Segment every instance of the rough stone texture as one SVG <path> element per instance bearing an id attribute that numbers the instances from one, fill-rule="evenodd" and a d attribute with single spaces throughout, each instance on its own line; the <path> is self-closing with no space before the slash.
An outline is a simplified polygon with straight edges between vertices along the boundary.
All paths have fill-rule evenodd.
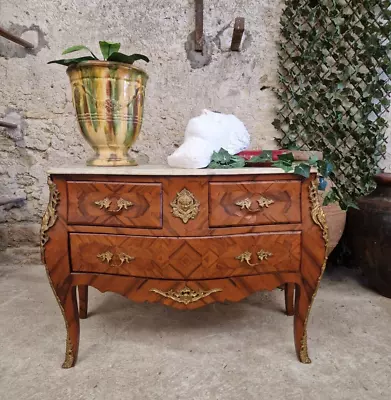
<path id="1" fill-rule="evenodd" d="M 16 131 L 0 127 L 0 197 L 23 197 L 27 199 L 21 207 L 0 208 L 0 221 L 10 228 L 13 224 L 38 223 L 47 202 L 46 171 L 48 167 L 74 163 L 83 164 L 91 152 L 78 130 L 71 100 L 70 86 L 63 66 L 45 64 L 50 60 L 60 58 L 62 50 L 70 45 L 84 43 L 96 51 L 99 40 L 121 41 L 124 52 L 142 52 L 151 57 L 151 63 L 146 66 L 149 76 L 143 128 L 133 154 L 141 163 L 166 163 L 166 157 L 181 143 L 184 130 L 189 119 L 199 114 L 203 108 L 235 114 L 243 121 L 252 135 L 252 147 L 276 148 L 272 138 L 278 134 L 272 125 L 276 100 L 270 88 L 277 85 L 277 44 L 282 0 L 211 0 L 205 1 L 204 25 L 205 41 L 204 56 L 194 52 L 191 46 L 195 28 L 193 0 L 120 0 L 115 2 L 58 0 L 47 2 L 21 0 L 17 2 L 5 2 L 1 4 L 0 25 L 34 44 L 36 49 L 27 50 L 2 38 L 0 43 L 0 118 L 11 121 L 17 121 L 20 126 Z M 246 18 L 246 30 L 241 52 L 230 52 L 229 47 L 234 20 L 238 15 Z M 271 87 L 260 91 L 263 86 Z"/>
<path id="2" fill-rule="evenodd" d="M 239 303 L 233 304 L 216 304 L 190 312 L 181 312 L 158 305 L 136 304 L 118 295 L 90 290 L 90 313 L 88 319 L 81 321 L 81 338 L 78 364 L 71 370 L 61 370 L 65 346 L 65 332 L 63 319 L 47 280 L 43 265 L 25 269 L 22 265 L 0 266 L 0 355 L 0 397 L 9 400 L 68 400 L 83 399 L 106 400 L 112 399 L 147 400 L 261 400 L 383 400 L 388 398 L 391 378 L 391 352 L 390 329 L 391 301 L 365 288 L 356 272 L 344 269 L 326 271 L 309 322 L 309 349 L 313 364 L 307 365 L 297 362 L 293 342 L 292 318 L 283 314 L 283 293 L 278 290 L 258 293 Z"/>

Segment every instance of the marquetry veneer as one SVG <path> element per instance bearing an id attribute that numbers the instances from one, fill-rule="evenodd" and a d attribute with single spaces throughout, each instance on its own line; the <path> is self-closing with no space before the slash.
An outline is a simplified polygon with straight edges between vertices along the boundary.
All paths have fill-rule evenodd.
<path id="1" fill-rule="evenodd" d="M 65 368 L 74 366 L 77 358 L 79 342 L 79 319 L 87 316 L 88 286 L 92 286 L 103 292 L 112 291 L 123 295 L 134 301 L 160 303 L 180 309 L 193 309 L 217 302 L 236 302 L 257 291 L 285 287 L 287 315 L 294 315 L 294 331 L 296 351 L 301 362 L 308 363 L 306 330 L 309 312 L 325 266 L 327 239 L 327 229 L 323 212 L 318 200 L 316 172 L 306 179 L 274 169 L 212 170 L 179 170 L 145 167 L 101 169 L 100 168 L 54 169 L 49 174 L 50 199 L 41 227 L 41 248 L 49 279 L 65 320 L 67 334 Z M 79 307 L 77 303 L 76 286 L 79 290 Z"/>

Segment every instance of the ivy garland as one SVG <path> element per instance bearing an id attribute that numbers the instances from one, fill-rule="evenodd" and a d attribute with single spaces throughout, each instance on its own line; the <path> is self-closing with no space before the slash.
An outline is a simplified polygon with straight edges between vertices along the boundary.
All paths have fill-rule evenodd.
<path id="1" fill-rule="evenodd" d="M 282 39 L 279 54 L 280 69 L 279 74 L 281 88 L 277 94 L 282 105 L 273 124 L 282 134 L 282 139 L 276 139 L 282 148 L 323 151 L 324 158 L 334 164 L 334 170 L 330 175 L 336 186 L 328 194 L 328 201 L 338 201 L 343 209 L 353 205 L 359 196 L 366 194 L 374 188 L 373 175 L 379 171 L 378 165 L 385 152 L 387 122 L 385 115 L 390 109 L 391 86 L 390 82 L 391 70 L 390 58 L 391 48 L 391 0 L 285 0 L 286 7 L 281 18 Z"/>

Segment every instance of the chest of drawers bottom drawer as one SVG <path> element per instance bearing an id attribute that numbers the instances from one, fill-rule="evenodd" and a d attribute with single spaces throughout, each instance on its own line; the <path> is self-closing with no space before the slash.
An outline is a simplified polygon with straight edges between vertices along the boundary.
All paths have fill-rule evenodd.
<path id="1" fill-rule="evenodd" d="M 87 285 L 92 286 L 102 292 L 111 291 L 115 288 L 115 292 L 136 302 L 142 303 L 146 302 L 153 303 L 160 303 L 173 308 L 187 310 L 199 308 L 212 303 L 237 302 L 260 290 L 272 290 L 280 286 L 286 281 L 300 283 L 300 274 L 292 272 L 284 272 L 279 274 L 268 274 L 253 276 L 232 277 L 223 279 L 201 280 L 163 280 L 123 276 L 83 273 L 75 275 L 74 278 L 78 285 Z"/>

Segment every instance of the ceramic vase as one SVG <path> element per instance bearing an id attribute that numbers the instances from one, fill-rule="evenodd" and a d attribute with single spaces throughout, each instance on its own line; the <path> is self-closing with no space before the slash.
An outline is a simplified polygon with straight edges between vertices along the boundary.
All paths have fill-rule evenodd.
<path id="1" fill-rule="evenodd" d="M 131 65 L 122 63 L 101 61 L 87 61 L 70 66 L 67 70 L 72 88 L 73 103 L 76 111 L 78 123 L 82 134 L 87 141 L 96 152 L 95 156 L 87 161 L 87 165 L 96 166 L 132 166 L 137 164 L 127 153 L 139 135 L 142 124 L 145 88 L 148 77 L 144 71 Z"/>

